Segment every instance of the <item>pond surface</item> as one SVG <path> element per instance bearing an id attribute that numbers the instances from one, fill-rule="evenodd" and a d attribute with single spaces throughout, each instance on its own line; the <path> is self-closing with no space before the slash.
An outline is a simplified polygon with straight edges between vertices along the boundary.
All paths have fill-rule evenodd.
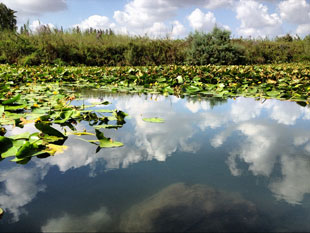
<path id="1" fill-rule="evenodd" d="M 212 98 L 201 100 L 180 99 L 176 97 L 124 95 L 116 96 L 100 93 L 86 92 L 84 103 L 90 104 L 99 100 L 107 100 L 113 103 L 110 107 L 119 109 L 129 114 L 123 127 L 119 129 L 106 129 L 102 130 L 107 136 L 124 143 L 123 147 L 97 150 L 96 146 L 72 136 L 65 143 L 69 148 L 63 153 L 43 159 L 33 158 L 27 165 L 14 164 L 7 159 L 0 162 L 0 207 L 4 209 L 5 213 L 0 221 L 0 231 L 29 231 L 44 232 L 59 231 L 63 232 L 80 231 L 227 231 L 310 231 L 310 109 L 291 102 L 272 100 L 258 100 L 242 98 L 224 100 Z M 7 133 L 14 134 L 24 131 L 35 131 L 34 125 L 29 124 L 23 129 L 15 128 Z M 142 118 L 158 117 L 164 119 L 165 123 L 148 123 Z M 88 123 L 76 125 L 80 130 L 89 129 Z"/>

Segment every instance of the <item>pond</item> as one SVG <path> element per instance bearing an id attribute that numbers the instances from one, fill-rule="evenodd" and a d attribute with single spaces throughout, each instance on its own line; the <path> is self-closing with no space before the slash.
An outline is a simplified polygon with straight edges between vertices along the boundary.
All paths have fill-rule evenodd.
<path id="1" fill-rule="evenodd" d="M 6 159 L 0 162 L 0 207 L 5 211 L 0 221 L 0 228 L 2 232 L 16 231 L 48 232 L 91 231 L 97 232 L 110 231 L 248 231 L 310 231 L 310 108 L 301 106 L 294 102 L 271 100 L 257 100 L 250 98 L 239 98 L 223 100 L 218 98 L 190 99 L 156 95 L 115 95 L 91 91 L 83 91 L 84 100 L 76 100 L 71 103 L 78 105 L 106 101 L 113 103 L 103 108 L 120 109 L 128 114 L 122 127 L 117 129 L 100 129 L 106 136 L 123 143 L 125 146 L 114 148 L 102 148 L 80 139 L 89 137 L 72 135 L 64 142 L 68 148 L 63 152 L 43 159 L 33 158 L 25 165 L 13 163 Z M 7 135 L 36 131 L 34 124 L 27 124 L 23 129 L 16 127 L 7 128 Z M 81 131 L 92 131 L 88 124 L 82 122 L 74 126 Z M 160 123 L 147 122 L 143 118 L 155 118 L 165 121 Z"/>

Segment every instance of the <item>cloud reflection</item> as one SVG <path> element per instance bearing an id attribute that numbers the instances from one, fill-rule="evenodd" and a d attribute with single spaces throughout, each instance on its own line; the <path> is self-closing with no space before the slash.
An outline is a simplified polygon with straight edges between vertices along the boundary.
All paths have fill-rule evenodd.
<path id="1" fill-rule="evenodd" d="M 106 231 L 111 221 L 111 218 L 108 213 L 107 208 L 101 206 L 101 208 L 91 213 L 84 214 L 80 216 L 67 214 L 67 213 L 62 216 L 57 218 L 49 219 L 45 225 L 41 229 L 42 232 L 101 232 Z"/>
<path id="2" fill-rule="evenodd" d="M 23 213 L 27 213 L 22 207 L 31 202 L 36 196 L 40 192 L 45 191 L 45 185 L 41 184 L 39 180 L 42 180 L 46 174 L 46 170 L 39 170 L 35 168 L 16 167 L 10 169 L 2 170 L 0 174 L 0 181 L 3 185 L 2 189 L 0 193 L 0 206 L 5 210 L 7 210 L 13 214 L 13 221 L 19 221 L 19 216 Z"/>
<path id="3" fill-rule="evenodd" d="M 213 147 L 219 147 L 223 145 L 233 133 L 238 136 L 238 141 L 234 150 L 230 151 L 226 162 L 232 174 L 237 176 L 242 174 L 239 160 L 248 164 L 248 169 L 255 176 L 259 175 L 269 177 L 274 171 L 276 164 L 279 164 L 282 172 L 276 181 L 271 181 L 269 187 L 278 199 L 282 199 L 293 204 L 300 203 L 306 193 L 310 193 L 310 182 L 305 179 L 309 174 L 308 168 L 309 156 L 303 157 L 309 154 L 310 150 L 310 135 L 309 130 L 289 127 L 295 124 L 298 119 L 303 120 L 309 119 L 309 108 L 300 107 L 296 103 L 271 100 L 267 100 L 261 103 L 252 99 L 239 98 L 226 110 L 226 114 L 222 113 L 212 117 L 222 124 L 217 123 L 218 128 L 221 126 L 225 128 L 213 137 L 210 142 Z M 260 116 L 264 113 L 269 117 Z M 229 116 L 224 119 L 223 115 Z M 212 128 L 211 123 L 208 127 Z"/>

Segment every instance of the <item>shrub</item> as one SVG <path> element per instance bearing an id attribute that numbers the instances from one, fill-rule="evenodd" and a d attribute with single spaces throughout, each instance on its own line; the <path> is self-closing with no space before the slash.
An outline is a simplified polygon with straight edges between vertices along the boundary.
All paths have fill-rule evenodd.
<path id="1" fill-rule="evenodd" d="M 231 43 L 229 31 L 218 29 L 220 28 L 215 27 L 212 32 L 207 34 L 202 32 L 196 32 L 188 37 L 190 45 L 187 55 L 187 60 L 189 64 L 197 65 L 216 64 L 220 65 L 233 64 L 241 64 L 245 62 L 244 49 L 240 45 L 238 46 Z"/>

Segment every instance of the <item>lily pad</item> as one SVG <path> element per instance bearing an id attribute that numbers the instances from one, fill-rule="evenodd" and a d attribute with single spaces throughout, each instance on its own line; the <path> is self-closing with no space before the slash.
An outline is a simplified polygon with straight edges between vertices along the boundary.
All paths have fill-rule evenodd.
<path id="1" fill-rule="evenodd" d="M 154 118 L 143 118 L 142 120 L 146 122 L 153 123 L 164 123 L 165 122 L 164 119 L 156 117 Z"/>

